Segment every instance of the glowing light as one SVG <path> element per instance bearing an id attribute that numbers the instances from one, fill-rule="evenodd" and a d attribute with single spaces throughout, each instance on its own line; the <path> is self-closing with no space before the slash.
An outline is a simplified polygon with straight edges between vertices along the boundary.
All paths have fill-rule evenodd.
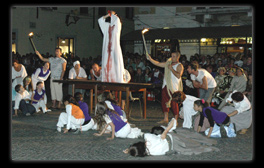
<path id="1" fill-rule="evenodd" d="M 142 34 L 143 34 L 149 31 L 149 28 L 146 28 L 142 30 Z"/>
<path id="2" fill-rule="evenodd" d="M 201 42 L 206 42 L 206 38 L 201 38 Z"/>
<path id="3" fill-rule="evenodd" d="M 33 32 L 30 32 L 28 36 L 32 37 L 34 34 Z"/>

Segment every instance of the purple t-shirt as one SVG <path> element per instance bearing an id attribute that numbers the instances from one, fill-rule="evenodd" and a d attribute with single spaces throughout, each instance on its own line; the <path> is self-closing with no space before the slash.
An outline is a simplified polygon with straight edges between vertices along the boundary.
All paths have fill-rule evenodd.
<path id="1" fill-rule="evenodd" d="M 119 115 L 116 114 L 109 111 L 107 112 L 109 113 L 107 113 L 110 118 L 115 126 L 115 132 L 117 132 L 127 124 L 127 123 L 122 120 Z"/>
<path id="2" fill-rule="evenodd" d="M 211 115 L 213 119 L 216 123 L 220 124 L 224 122 L 227 116 L 227 114 L 223 112 L 217 110 L 211 107 L 205 107 L 207 108 L 203 108 L 203 114 L 207 119 L 208 117 L 205 112 L 207 109 L 211 111 Z"/>
<path id="3" fill-rule="evenodd" d="M 87 121 L 91 119 L 91 118 L 89 114 L 89 109 L 87 103 L 81 101 L 77 102 L 79 103 L 79 106 L 81 110 L 82 110 L 85 117 L 85 121 Z"/>

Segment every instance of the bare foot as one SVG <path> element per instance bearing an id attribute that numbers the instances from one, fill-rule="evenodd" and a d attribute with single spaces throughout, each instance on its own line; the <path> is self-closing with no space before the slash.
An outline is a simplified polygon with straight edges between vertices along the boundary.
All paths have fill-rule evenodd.
<path id="1" fill-rule="evenodd" d="M 156 123 L 160 124 L 168 124 L 168 120 L 162 120 Z"/>

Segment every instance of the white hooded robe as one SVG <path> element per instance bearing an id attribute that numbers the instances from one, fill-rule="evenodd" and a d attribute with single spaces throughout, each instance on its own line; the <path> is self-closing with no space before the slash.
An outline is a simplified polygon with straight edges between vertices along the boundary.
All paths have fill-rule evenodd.
<path id="1" fill-rule="evenodd" d="M 111 23 L 105 22 L 105 19 L 102 17 L 98 19 L 98 22 L 103 34 L 103 38 L 102 57 L 102 82 L 116 82 L 123 83 L 123 75 L 124 67 L 122 51 L 120 45 L 121 24 L 119 17 L 115 15 L 111 15 Z"/>

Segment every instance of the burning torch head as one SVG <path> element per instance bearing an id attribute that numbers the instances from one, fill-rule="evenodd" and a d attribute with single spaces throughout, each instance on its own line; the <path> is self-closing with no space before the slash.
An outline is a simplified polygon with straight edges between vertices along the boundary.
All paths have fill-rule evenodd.
<path id="1" fill-rule="evenodd" d="M 149 28 L 145 28 L 142 30 L 142 34 L 144 34 L 149 31 Z"/>
<path id="2" fill-rule="evenodd" d="M 31 38 L 32 38 L 34 34 L 35 33 L 31 32 L 27 35 Z"/>

